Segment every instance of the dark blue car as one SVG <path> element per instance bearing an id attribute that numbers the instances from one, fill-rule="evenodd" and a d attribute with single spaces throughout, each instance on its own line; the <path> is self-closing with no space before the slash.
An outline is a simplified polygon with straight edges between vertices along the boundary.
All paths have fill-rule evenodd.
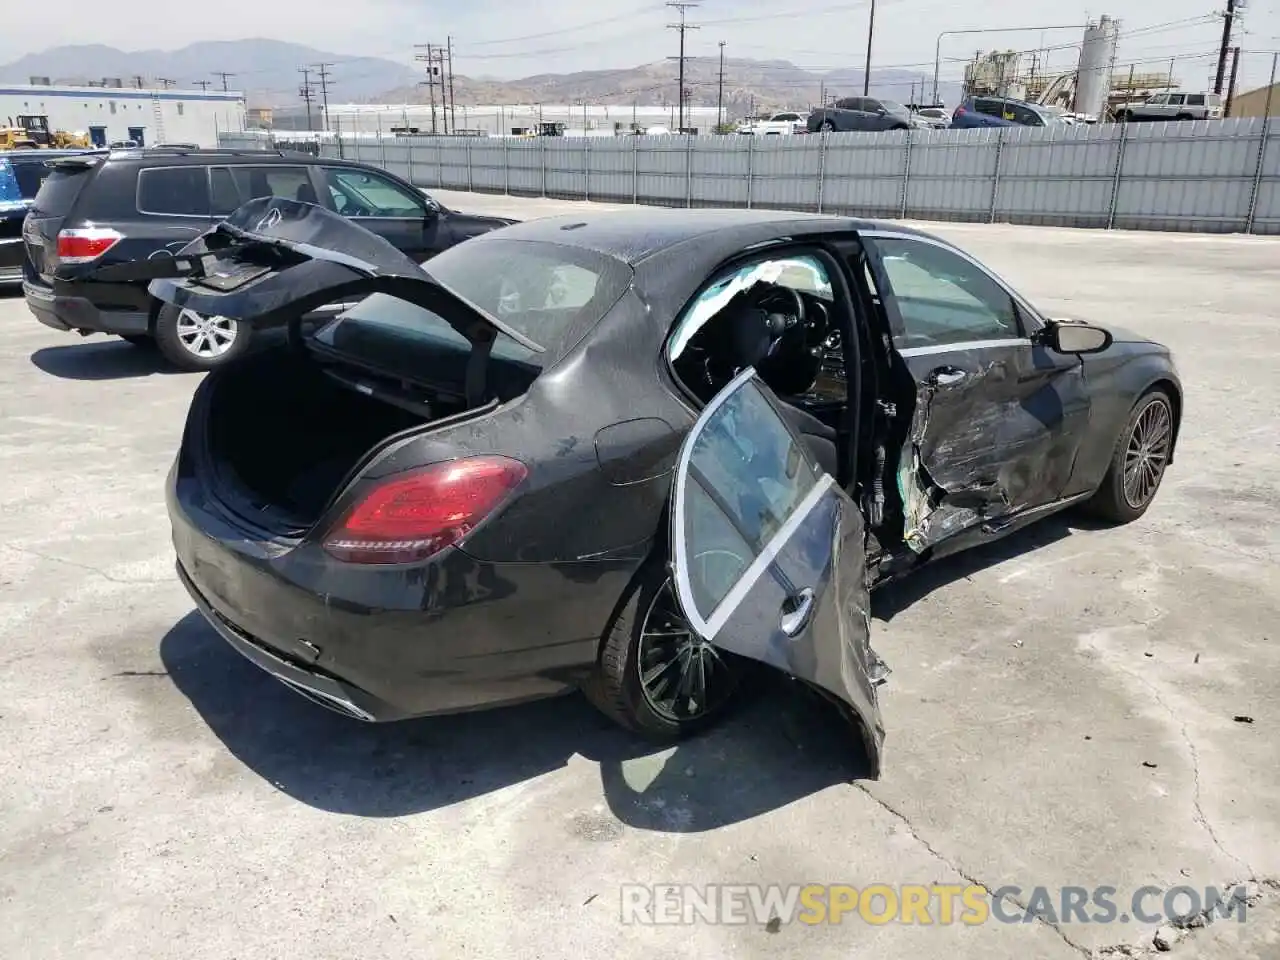
<path id="1" fill-rule="evenodd" d="M 1059 117 L 1042 106 L 1018 100 L 998 97 L 968 97 L 956 108 L 952 120 L 951 128 L 1027 126 L 1038 127 L 1050 126 L 1061 122 Z"/>
<path id="2" fill-rule="evenodd" d="M 33 149 L 0 153 L 0 288 L 22 283 L 24 251 L 22 237 L 22 224 L 31 203 L 48 172 L 48 161 L 84 151 L 67 150 Z"/>

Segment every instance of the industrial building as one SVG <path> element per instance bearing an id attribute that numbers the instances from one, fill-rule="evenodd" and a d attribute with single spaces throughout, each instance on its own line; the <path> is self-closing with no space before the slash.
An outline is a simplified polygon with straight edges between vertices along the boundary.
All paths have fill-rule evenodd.
<path id="1" fill-rule="evenodd" d="M 275 108 L 271 113 L 270 123 L 275 131 L 322 130 L 333 132 L 371 134 L 401 132 L 428 134 L 450 132 L 455 132 L 490 135 L 509 135 L 535 132 L 540 124 L 559 123 L 567 136 L 604 135 L 663 127 L 674 132 L 678 122 L 676 105 L 565 105 L 543 104 L 473 105 L 457 104 L 447 115 L 444 107 L 420 104 L 331 104 L 327 111 L 317 105 L 309 111 L 299 107 Z M 719 113 L 716 107 L 690 106 L 685 108 L 685 126 L 694 128 L 700 133 L 713 133 Z"/>
<path id="2" fill-rule="evenodd" d="M 220 132 L 240 131 L 245 127 L 244 99 L 242 93 L 175 89 L 153 89 L 126 87 L 119 81 L 106 80 L 104 86 L 64 86 L 38 82 L 25 85 L 0 85 L 0 125 L 20 125 L 19 117 L 47 116 L 49 129 L 87 136 L 92 144 L 103 147 L 119 141 L 133 141 L 141 146 L 173 141 L 215 147 Z"/>
<path id="3" fill-rule="evenodd" d="M 1238 94 L 1232 102 L 1230 114 L 1233 117 L 1245 117 L 1280 116 L 1280 83 Z"/>

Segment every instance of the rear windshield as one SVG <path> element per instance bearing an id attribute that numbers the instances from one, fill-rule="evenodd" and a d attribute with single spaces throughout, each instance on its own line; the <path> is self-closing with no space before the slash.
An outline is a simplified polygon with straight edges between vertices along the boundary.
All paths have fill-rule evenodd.
<path id="1" fill-rule="evenodd" d="M 64 217 L 70 212 L 81 189 L 87 183 L 91 168 L 81 166 L 59 167 L 55 166 L 39 188 L 31 208 L 31 215 L 41 217 Z"/>
<path id="2" fill-rule="evenodd" d="M 494 239 L 471 241 L 449 249 L 425 264 L 423 268 L 445 288 L 476 306 L 544 349 L 540 354 L 507 337 L 498 336 L 492 355 L 542 368 L 553 362 L 599 320 L 628 289 L 633 271 L 624 261 L 581 248 L 551 243 Z M 354 345 L 365 341 L 351 327 L 376 329 L 383 346 L 388 336 L 403 337 L 406 347 L 448 344 L 464 351 L 471 347 L 441 316 L 380 294 L 369 297 L 316 334 L 316 339 L 350 354 Z"/>

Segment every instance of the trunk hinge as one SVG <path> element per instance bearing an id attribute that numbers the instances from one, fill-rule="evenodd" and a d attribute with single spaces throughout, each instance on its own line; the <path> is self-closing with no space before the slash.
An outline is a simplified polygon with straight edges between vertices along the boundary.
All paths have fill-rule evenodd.
<path id="1" fill-rule="evenodd" d="M 496 337 L 497 331 L 486 323 L 476 323 L 470 330 L 468 336 L 472 346 L 466 365 L 464 389 L 466 405 L 471 409 L 484 404 L 487 385 L 487 371 L 491 353 Z"/>

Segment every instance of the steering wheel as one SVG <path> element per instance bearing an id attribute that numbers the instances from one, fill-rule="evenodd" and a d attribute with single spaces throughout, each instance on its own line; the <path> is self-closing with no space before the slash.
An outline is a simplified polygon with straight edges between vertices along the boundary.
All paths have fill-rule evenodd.
<path id="1" fill-rule="evenodd" d="M 770 337 L 770 345 L 766 356 L 774 355 L 787 332 L 803 324 L 805 319 L 805 304 L 799 292 L 793 288 L 789 287 L 774 285 L 757 298 L 754 305 L 765 313 L 765 321 Z"/>

